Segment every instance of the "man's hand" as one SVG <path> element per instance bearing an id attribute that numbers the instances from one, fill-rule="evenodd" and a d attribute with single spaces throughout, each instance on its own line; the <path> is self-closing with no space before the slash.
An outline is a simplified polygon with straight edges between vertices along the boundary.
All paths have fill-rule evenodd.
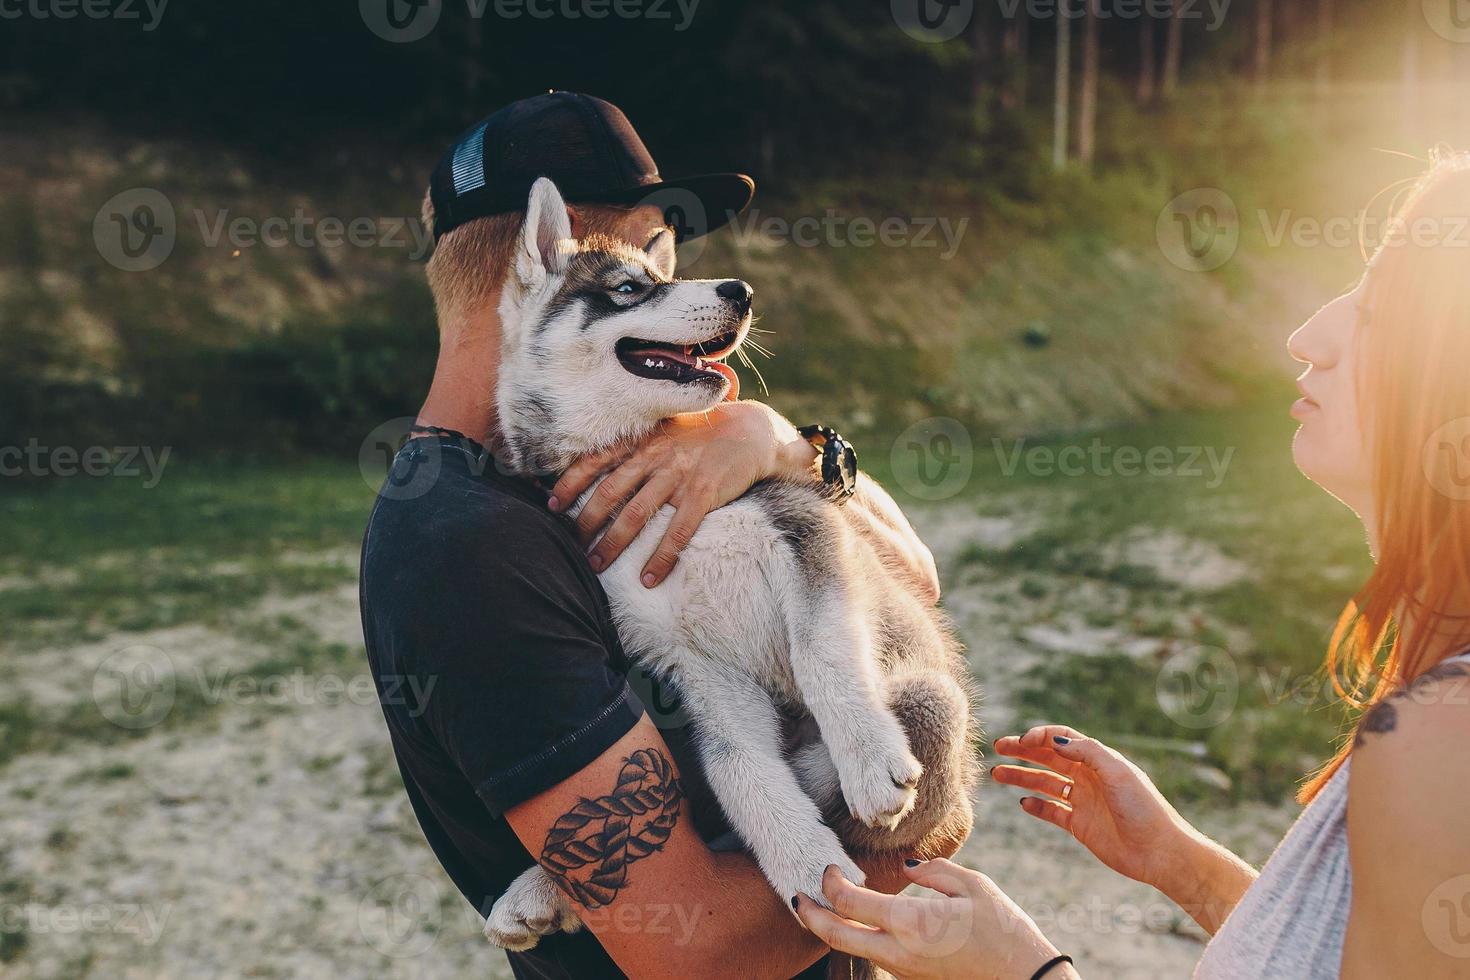
<path id="1" fill-rule="evenodd" d="M 593 570 L 599 573 L 617 559 L 664 504 L 674 505 L 676 513 L 640 578 L 645 587 L 653 588 L 665 579 L 707 514 L 733 501 L 762 479 L 810 472 L 816 451 L 775 411 L 757 402 L 726 402 L 703 414 L 678 416 L 661 423 L 654 433 L 631 452 L 593 454 L 578 461 L 556 482 L 549 505 L 554 512 L 567 509 L 603 472 L 608 474 L 576 519 L 577 527 L 584 544 L 590 544 L 606 526 L 606 532 L 588 556 Z"/>

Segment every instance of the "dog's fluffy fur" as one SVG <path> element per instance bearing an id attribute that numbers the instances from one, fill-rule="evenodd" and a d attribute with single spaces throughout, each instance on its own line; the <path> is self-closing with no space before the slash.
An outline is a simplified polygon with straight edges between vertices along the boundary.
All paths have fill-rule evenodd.
<path id="1" fill-rule="evenodd" d="M 650 591 L 637 578 L 673 514 L 667 506 L 602 577 L 626 652 L 677 687 L 693 723 L 705 774 L 729 821 L 778 894 L 788 900 L 800 891 L 821 901 L 823 870 L 833 864 L 856 884 L 865 878 L 848 853 L 926 855 L 940 841 L 962 839 L 971 824 L 976 765 L 972 748 L 971 698 L 959 648 L 942 614 L 885 567 L 858 522 L 813 486 L 769 480 L 706 517 L 667 581 Z M 623 367 L 615 351 L 624 337 L 688 346 L 746 333 L 750 303 L 721 296 L 719 281 L 670 281 L 650 254 L 610 241 L 572 242 L 562 195 L 544 178 L 532 189 L 520 249 L 502 300 L 503 348 L 497 395 L 503 460 L 518 474 L 556 474 L 584 453 L 638 440 L 666 417 L 713 408 L 724 398 L 729 382 L 719 377 L 681 382 L 640 377 Z M 571 906 L 538 865 L 519 877 L 496 903 L 485 927 L 488 937 L 505 948 L 530 949 L 541 935 L 577 924 Z M 625 281 L 637 284 L 637 296 L 616 291 Z M 672 247 L 665 234 L 650 249 Z"/>

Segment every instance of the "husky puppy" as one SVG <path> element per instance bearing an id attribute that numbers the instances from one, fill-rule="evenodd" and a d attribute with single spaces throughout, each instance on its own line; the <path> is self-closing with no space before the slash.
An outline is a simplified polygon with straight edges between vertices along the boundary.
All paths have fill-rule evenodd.
<path id="1" fill-rule="evenodd" d="M 730 824 L 778 894 L 788 900 L 800 891 L 821 902 L 823 869 L 834 864 L 855 884 L 865 879 L 843 844 L 857 853 L 926 854 L 930 842 L 961 839 L 973 820 L 970 798 L 976 778 L 969 693 L 960 650 L 943 616 L 888 571 L 858 523 L 814 486 L 768 480 L 706 518 L 668 579 L 654 591 L 643 588 L 638 576 L 673 514 L 668 506 L 601 576 L 626 653 L 677 688 L 690 717 L 706 777 Z M 609 240 L 573 241 L 563 197 L 545 177 L 531 191 L 517 259 L 501 301 L 503 344 L 497 397 L 501 462 L 520 475 L 558 474 L 585 453 L 641 438 L 668 416 L 709 410 L 723 401 L 730 381 L 707 365 L 736 351 L 751 325 L 751 289 L 741 281 L 669 281 L 649 253 Z M 580 928 L 573 907 L 539 865 L 519 877 L 493 907 L 485 932 L 498 946 L 526 950 L 551 931 Z M 648 250 L 673 249 L 671 235 L 659 235 Z"/>

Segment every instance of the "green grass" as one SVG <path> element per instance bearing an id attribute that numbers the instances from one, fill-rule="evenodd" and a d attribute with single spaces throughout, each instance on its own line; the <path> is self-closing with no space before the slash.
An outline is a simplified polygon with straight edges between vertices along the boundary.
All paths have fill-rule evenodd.
<path id="1" fill-rule="evenodd" d="M 1130 636 L 1157 639 L 1162 655 L 1143 658 L 1108 649 L 1089 656 L 1049 653 L 1027 677 L 1017 703 L 1026 720 L 1063 722 L 1130 749 L 1175 795 L 1283 799 L 1305 772 L 1328 755 L 1347 715 L 1329 698 L 1321 668 L 1332 621 L 1370 568 L 1363 532 L 1355 517 L 1296 472 L 1289 449 L 1294 424 L 1284 415 L 1285 395 L 1256 407 L 1182 414 L 1098 436 L 1108 447 L 1215 447 L 1218 459 L 1233 448 L 1230 465 L 1216 487 L 1211 479 L 1168 475 L 1039 477 L 1022 469 L 1007 477 L 993 453 L 977 446 L 976 474 L 966 491 L 981 511 L 995 510 L 997 499 L 1046 516 L 1037 530 L 1006 548 L 969 547 L 961 553 L 961 566 L 998 586 L 1014 581 L 1039 623 L 1071 611 L 1090 625 L 1123 627 Z M 1249 577 L 1214 588 L 1190 588 L 1135 564 L 1111 544 L 1135 527 L 1167 531 L 1210 545 L 1249 569 Z M 1207 667 L 1223 665 L 1232 676 L 1196 672 L 1197 689 L 1176 688 L 1176 668 L 1194 669 L 1196 647 L 1224 651 L 1204 655 Z M 1234 710 L 1205 705 L 1211 683 L 1235 690 Z M 1089 608 L 1088 583 L 1121 598 L 1122 607 Z M 1053 449 L 1091 445 L 1093 435 L 1041 444 Z M 1197 713 L 1173 699 L 1176 691 L 1200 698 Z"/>
<path id="2" fill-rule="evenodd" d="M 195 622 L 217 623 L 233 611 L 268 594 L 304 594 L 355 581 L 355 564 L 321 560 L 320 552 L 356 547 L 374 495 L 354 467 L 314 463 L 288 467 L 197 465 L 178 460 L 166 468 L 158 486 L 146 490 L 137 480 L 76 478 L 24 485 L 0 497 L 0 577 L 13 580 L 0 593 L 0 620 L 7 624 L 4 646 L 14 651 L 101 639 L 118 630 L 136 631 Z"/>
<path id="3" fill-rule="evenodd" d="M 1006 468 L 1015 446 L 975 435 L 972 477 L 947 505 L 1031 520 L 1032 531 L 1005 548 L 965 547 L 949 591 L 977 579 L 976 588 L 1013 591 L 1021 628 L 1072 614 L 1088 627 L 1151 640 L 1172 654 L 1199 646 L 1224 649 L 1236 674 L 1237 704 L 1228 717 L 1211 726 L 1180 725 L 1158 696 L 1166 659 L 1102 649 L 1092 656 L 1047 653 L 1015 699 L 1026 719 L 1062 721 L 1132 748 L 1170 790 L 1183 796 L 1283 797 L 1307 768 L 1327 754 L 1344 717 L 1321 697 L 1299 698 L 1298 690 L 1322 691 L 1318 672 L 1332 619 L 1369 566 L 1356 519 L 1297 474 L 1288 453 L 1293 423 L 1283 414 L 1284 394 L 1257 407 L 1173 414 L 1130 428 L 1023 445 L 1022 449 L 1106 448 L 1213 447 L 1218 459 L 1233 451 L 1218 484 L 1211 476 L 1091 474 L 1073 477 Z M 353 464 L 323 462 L 292 466 L 174 466 L 152 491 L 125 481 L 67 481 L 12 490 L 0 503 L 0 574 L 12 580 L 0 593 L 6 648 L 14 654 L 172 624 L 202 622 L 271 651 L 245 672 L 262 676 L 351 665 L 358 652 L 317 639 L 305 625 L 288 619 L 254 622 L 239 615 L 267 594 L 302 595 L 352 582 L 354 565 L 322 560 L 320 552 L 356 548 L 373 495 Z M 45 712 L 26 703 L 0 703 L 0 761 L 73 743 L 118 741 L 137 735 L 104 721 L 89 701 L 72 709 Z M 1140 527 L 1209 544 L 1250 569 L 1250 577 L 1215 590 L 1187 588 L 1116 548 L 1117 538 Z M 208 722 L 215 706 L 183 686 L 164 727 L 180 729 Z M 864 464 L 909 506 L 880 438 L 864 448 Z M 390 781 L 373 774 L 366 791 L 379 792 Z"/>

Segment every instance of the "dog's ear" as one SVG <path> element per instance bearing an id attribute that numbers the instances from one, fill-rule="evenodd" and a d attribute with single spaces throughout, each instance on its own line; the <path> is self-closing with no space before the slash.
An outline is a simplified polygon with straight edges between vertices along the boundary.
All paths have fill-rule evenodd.
<path id="1" fill-rule="evenodd" d="M 648 256 L 652 265 L 671 280 L 675 274 L 677 263 L 675 235 L 668 227 L 658 230 L 645 247 L 645 252 Z"/>
<path id="2" fill-rule="evenodd" d="M 531 189 L 516 262 L 517 273 L 522 283 L 527 286 L 538 285 L 548 275 L 558 275 L 566 270 L 569 256 L 566 244 L 572 237 L 571 223 L 566 204 L 556 185 L 548 178 L 542 177 L 537 180 Z"/>

